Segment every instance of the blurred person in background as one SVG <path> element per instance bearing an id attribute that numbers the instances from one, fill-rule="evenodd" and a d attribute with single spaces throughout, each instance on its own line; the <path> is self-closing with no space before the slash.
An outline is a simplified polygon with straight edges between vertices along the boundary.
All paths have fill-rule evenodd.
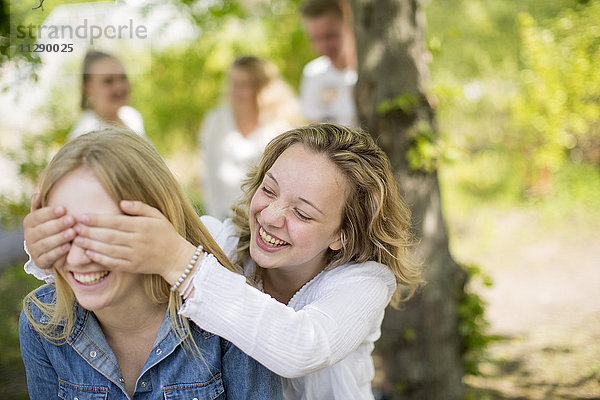
<path id="1" fill-rule="evenodd" d="M 71 139 L 86 133 L 111 127 L 127 128 L 145 137 L 145 130 L 142 116 L 138 111 L 129 105 L 131 87 L 123 66 L 119 59 L 112 55 L 100 51 L 90 50 L 85 55 L 82 68 L 81 108 L 83 112 L 67 137 Z"/>
<path id="2" fill-rule="evenodd" d="M 354 94 L 354 89 L 357 79 L 355 47 L 350 6 L 343 0 L 307 0 L 303 5 L 301 11 L 307 33 L 314 49 L 320 56 L 308 63 L 303 70 L 300 88 L 300 99 L 304 118 L 314 122 L 333 122 L 348 126 L 358 126 Z"/>
<path id="3" fill-rule="evenodd" d="M 299 105 L 290 87 L 282 80 L 275 65 L 263 59 L 252 56 L 244 56 L 236 59 L 229 72 L 229 82 L 226 102 L 220 106 L 208 112 L 199 134 L 204 168 L 202 181 L 204 202 L 206 213 L 221 220 L 229 216 L 231 206 L 241 193 L 241 184 L 250 166 L 260 158 L 267 143 L 281 132 L 301 124 Z"/>

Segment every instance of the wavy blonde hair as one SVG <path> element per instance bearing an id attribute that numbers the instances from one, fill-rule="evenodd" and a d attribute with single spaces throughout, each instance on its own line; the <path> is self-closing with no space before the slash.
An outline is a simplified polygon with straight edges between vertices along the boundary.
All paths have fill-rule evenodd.
<path id="1" fill-rule="evenodd" d="M 171 222 L 177 232 L 196 246 L 202 244 L 207 252 L 214 254 L 221 264 L 231 270 L 238 272 L 207 231 L 177 182 L 158 152 L 148 140 L 132 132 L 113 128 L 80 136 L 64 145 L 53 158 L 40 177 L 39 184 L 42 206 L 46 206 L 48 197 L 56 183 L 70 172 L 82 166 L 92 170 L 116 203 L 122 200 L 138 200 L 156 208 Z M 45 337 L 54 342 L 61 343 L 68 339 L 74 327 L 74 307 L 76 300 L 73 292 L 66 281 L 54 269 L 56 292 L 56 302 L 48 304 L 39 300 L 33 291 L 24 298 L 24 310 L 31 325 Z M 187 348 L 198 349 L 191 340 L 189 321 L 177 314 L 183 302 L 178 293 L 171 292 L 169 284 L 159 275 L 145 275 L 143 284 L 146 293 L 151 301 L 158 304 L 168 303 L 169 314 L 173 328 L 179 337 L 184 340 Z M 27 301 L 33 303 L 48 317 L 49 321 L 41 323 L 35 320 L 26 305 Z"/>
<path id="2" fill-rule="evenodd" d="M 421 283 L 421 264 L 414 259 L 411 249 L 415 244 L 411 231 L 411 212 L 401 197 L 386 154 L 378 147 L 370 135 L 362 131 L 334 124 L 325 123 L 306 126 L 282 133 L 268 144 L 259 165 L 250 173 L 244 184 L 244 193 L 239 203 L 233 207 L 233 222 L 240 236 L 235 261 L 241 265 L 249 256 L 250 231 L 249 224 L 249 209 L 252 198 L 261 185 L 265 175 L 282 153 L 293 144 L 300 143 L 311 151 L 323 155 L 337 166 L 347 179 L 349 190 L 344 207 L 340 232 L 342 247 L 339 251 L 328 250 L 328 269 L 350 262 L 359 263 L 372 260 L 385 264 L 394 274 L 399 287 L 391 302 L 396 306 L 403 300 L 409 299 Z M 402 294 L 401 286 L 405 288 L 406 295 Z"/>

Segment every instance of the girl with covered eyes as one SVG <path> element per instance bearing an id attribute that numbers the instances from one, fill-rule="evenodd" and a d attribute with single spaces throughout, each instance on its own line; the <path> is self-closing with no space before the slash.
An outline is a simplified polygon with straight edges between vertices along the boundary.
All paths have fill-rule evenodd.
<path id="1" fill-rule="evenodd" d="M 420 283 L 420 265 L 411 257 L 410 214 L 400 197 L 386 156 L 366 133 L 332 124 L 319 124 L 285 132 L 269 143 L 257 168 L 249 176 L 244 188 L 245 196 L 234 209 L 233 218 L 221 222 L 208 216 L 201 220 L 228 257 L 243 270 L 245 277 L 226 269 L 212 256 L 203 256 L 183 282 L 181 292 L 186 301 L 180 312 L 203 328 L 227 339 L 275 373 L 283 376 L 284 397 L 288 399 L 373 399 L 370 383 L 375 373 L 371 353 L 378 338 L 385 308 L 392 298 L 394 303 L 411 295 Z M 59 209 L 40 208 L 29 215 L 24 223 L 26 239 L 33 260 L 40 267 L 63 256 L 69 240 L 85 249 L 90 258 L 119 270 L 161 274 L 170 283 L 177 281 L 195 247 L 175 233 L 158 210 L 139 202 L 121 203 L 121 209 L 128 215 L 112 216 L 88 214 L 75 224 Z M 30 262 L 25 268 L 43 278 L 44 272 Z M 142 238 L 143 245 L 130 245 L 132 236 Z M 158 263 L 167 267 L 158 271 Z"/>
<path id="2" fill-rule="evenodd" d="M 67 253 L 53 264 L 54 283 L 45 285 L 33 291 L 25 298 L 19 324 L 21 351 L 26 370 L 29 397 L 33 399 L 108 399 L 157 398 L 240 399 L 281 399 L 281 379 L 228 342 L 203 330 L 178 313 L 182 304 L 181 298 L 160 275 L 135 273 L 114 269 L 87 256 L 86 250 L 73 243 Z M 68 142 L 57 154 L 44 172 L 39 183 L 41 201 L 44 206 L 53 207 L 60 204 L 76 221 L 81 214 L 92 213 L 104 217 L 121 215 L 118 202 L 124 199 L 143 201 L 161 212 L 171 229 L 195 247 L 194 254 L 198 258 L 202 248 L 226 270 L 236 270 L 206 230 L 158 153 L 147 141 L 134 133 L 109 130 L 85 135 Z"/>

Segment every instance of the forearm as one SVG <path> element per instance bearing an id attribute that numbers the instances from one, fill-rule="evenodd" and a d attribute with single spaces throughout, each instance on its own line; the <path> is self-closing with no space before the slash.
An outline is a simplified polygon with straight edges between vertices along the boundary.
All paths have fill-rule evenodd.
<path id="1" fill-rule="evenodd" d="M 317 303 L 309 305 L 298 311 L 279 302 L 247 284 L 244 278 L 220 267 L 212 257 L 202 262 L 199 272 L 193 279 L 195 295 L 188 299 L 180 312 L 206 330 L 222 336 L 233 343 L 243 351 L 277 374 L 286 377 L 299 377 L 332 365 L 347 355 L 359 345 L 367 334 L 372 316 L 381 313 L 387 301 L 385 293 L 371 302 L 354 300 L 356 304 L 351 303 L 351 297 L 357 298 L 349 289 L 343 294 L 335 293 Z M 386 292 L 380 287 L 366 288 L 371 293 Z"/>
<path id="2" fill-rule="evenodd" d="M 300 321 L 288 326 L 272 322 L 279 321 L 302 320 L 302 314 L 295 318 L 293 310 L 246 284 L 240 275 L 241 282 L 234 282 L 226 289 L 220 286 L 209 292 L 203 285 L 199 284 L 200 277 L 194 278 L 195 296 L 187 301 L 181 311 L 183 315 L 189 318 L 205 330 L 212 332 L 232 342 L 244 352 L 278 375 L 289 377 L 301 376 L 329 365 L 328 348 L 323 336 L 309 330 Z M 242 285 L 247 286 L 249 290 L 239 290 Z M 216 303 L 224 305 L 215 308 Z M 278 304 L 271 304 L 270 300 Z"/>

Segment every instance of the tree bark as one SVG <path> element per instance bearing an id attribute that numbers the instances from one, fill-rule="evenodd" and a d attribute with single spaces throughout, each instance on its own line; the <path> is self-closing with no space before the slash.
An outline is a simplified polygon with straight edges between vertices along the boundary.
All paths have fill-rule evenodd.
<path id="1" fill-rule="evenodd" d="M 461 399 L 465 393 L 462 384 L 463 369 L 457 307 L 463 292 L 464 275 L 449 253 L 447 232 L 442 213 L 437 173 L 433 170 L 414 170 L 409 167 L 407 153 L 415 143 L 415 138 L 424 131 L 436 136 L 433 107 L 428 96 L 428 53 L 425 47 L 425 20 L 417 0 L 350 0 L 354 18 L 358 64 L 357 103 L 361 125 L 372 134 L 389 157 L 401 189 L 411 209 L 415 233 L 420 242 L 417 251 L 424 263 L 427 285 L 398 311 L 388 307 L 382 328 L 382 336 L 376 346 L 375 355 L 381 359 L 389 399 Z"/>

